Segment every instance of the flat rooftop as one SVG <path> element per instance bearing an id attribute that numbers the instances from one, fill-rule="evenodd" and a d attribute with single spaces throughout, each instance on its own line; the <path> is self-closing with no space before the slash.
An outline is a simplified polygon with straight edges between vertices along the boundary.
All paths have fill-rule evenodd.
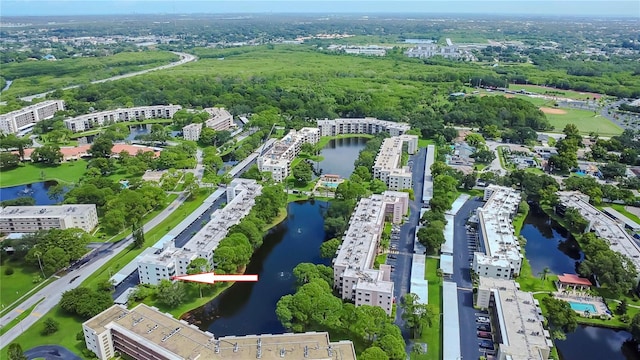
<path id="1" fill-rule="evenodd" d="M 514 359 L 544 359 L 540 350 L 550 348 L 552 344 L 543 326 L 543 320 L 540 310 L 537 306 L 531 293 L 520 291 L 514 281 L 510 280 L 498 279 L 481 276 L 479 288 L 484 289 L 490 289 L 493 293 L 495 301 L 495 309 L 502 335 L 501 352 L 510 355 Z"/>
<path id="2" fill-rule="evenodd" d="M 411 275 L 410 287 L 409 292 L 414 293 L 419 296 L 418 302 L 422 304 L 428 304 L 428 282 L 425 278 L 426 271 L 425 266 L 426 259 L 425 255 L 415 254 L 412 256 Z"/>
<path id="3" fill-rule="evenodd" d="M 334 266 L 344 266 L 348 268 L 363 270 L 371 267 L 373 263 L 373 258 L 376 252 L 377 238 L 380 233 L 380 227 L 384 225 L 384 205 L 382 195 L 372 195 L 371 197 L 361 199 L 352 214 L 349 223 L 349 227 L 343 239 L 342 244 L 334 262 Z"/>
<path id="4" fill-rule="evenodd" d="M 558 192 L 560 203 L 565 206 L 577 209 L 580 213 L 590 224 L 590 230 L 594 232 L 599 237 L 606 240 L 612 250 L 626 256 L 632 261 L 636 268 L 640 270 L 640 247 L 632 237 L 624 228 L 623 225 L 618 222 L 588 203 L 588 197 L 581 193 L 576 191 Z"/>
<path id="5" fill-rule="evenodd" d="M 603 210 L 606 214 L 608 214 L 624 224 L 624 225 L 628 227 L 634 231 L 639 231 L 640 229 L 640 224 L 632 220 L 623 214 L 614 209 L 610 207 L 604 207 Z"/>
<path id="6" fill-rule="evenodd" d="M 477 211 L 482 234 L 486 256 L 491 259 L 483 259 L 482 263 L 489 261 L 501 260 L 520 261 L 522 257 L 520 250 L 520 245 L 514 233 L 514 228 L 512 222 L 511 215 L 515 213 L 520 201 L 520 194 L 511 188 L 503 187 L 493 187 L 493 193 L 482 208 Z"/>
<path id="7" fill-rule="evenodd" d="M 396 128 L 400 130 L 406 131 L 410 130 L 410 125 L 407 123 L 400 123 L 391 121 L 381 120 L 376 118 L 368 117 L 363 118 L 339 118 L 331 120 L 327 119 L 322 120 L 322 119 L 317 120 L 318 126 L 325 125 L 338 124 L 342 123 L 357 124 L 371 124 L 388 127 Z"/>
<path id="8" fill-rule="evenodd" d="M 168 314 L 164 314 L 142 303 L 130 311 L 123 307 L 114 306 L 86 322 L 86 326 L 98 332 L 108 329 L 114 329 L 130 338 L 162 349 L 181 358 L 188 359 L 268 359 L 316 359 L 355 360 L 356 356 L 351 341 L 330 342 L 328 333 L 306 333 L 294 334 L 233 336 L 214 338 L 213 334 L 199 330 L 196 326 L 177 320 Z"/>
<path id="9" fill-rule="evenodd" d="M 66 205 L 29 206 L 8 206 L 0 209 L 0 218 L 6 217 L 15 218 L 50 218 L 54 217 L 56 218 L 70 216 L 81 216 L 90 211 L 96 211 L 96 206 L 93 204 L 70 204 Z"/>

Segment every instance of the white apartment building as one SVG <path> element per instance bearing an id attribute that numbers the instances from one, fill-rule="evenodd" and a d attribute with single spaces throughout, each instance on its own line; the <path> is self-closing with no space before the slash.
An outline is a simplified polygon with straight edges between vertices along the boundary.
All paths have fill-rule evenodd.
<path id="1" fill-rule="evenodd" d="M 488 309 L 492 321 L 495 335 L 494 341 L 498 346 L 496 360 L 530 360 L 535 359 L 544 360 L 548 359 L 553 345 L 550 334 L 543 326 L 543 317 L 537 301 L 530 292 L 519 291 L 519 286 L 514 280 L 499 279 L 480 276 L 477 296 L 475 305 L 482 309 Z"/>
<path id="2" fill-rule="evenodd" d="M 412 186 L 412 174 L 408 166 L 402 166 L 402 154 L 404 150 L 404 145 L 407 144 L 407 153 L 414 154 L 418 148 L 418 136 L 414 135 L 401 135 L 392 137 L 384 140 L 378 153 L 373 168 L 373 178 L 382 180 L 390 190 L 397 190 L 410 189 Z"/>
<path id="3" fill-rule="evenodd" d="M 194 141 L 198 141 L 200 137 L 202 129 L 202 123 L 194 123 L 187 125 L 182 128 L 183 136 L 184 140 Z"/>
<path id="4" fill-rule="evenodd" d="M 79 228 L 87 232 L 92 230 L 98 225 L 98 218 L 95 204 L 69 204 L 67 205 L 37 206 L 8 206 L 0 209 L 0 232 L 5 233 L 12 233 L 35 232 L 41 230 Z"/>
<path id="5" fill-rule="evenodd" d="M 52 118 L 56 112 L 64 110 L 64 100 L 48 100 L 14 111 L 0 115 L 0 132 L 7 134 L 15 134 L 32 127 L 36 123 L 40 121 Z"/>
<path id="6" fill-rule="evenodd" d="M 333 265 L 334 271 L 334 286 L 338 291 L 343 299 L 351 300 L 358 306 L 364 305 L 379 306 L 391 315 L 394 284 L 390 279 L 390 267 L 386 265 L 381 265 L 379 270 L 373 269 L 374 261 L 376 256 L 381 235 L 384 228 L 385 218 L 397 223 L 401 222 L 402 216 L 408 211 L 408 193 L 386 192 L 381 195 L 375 195 L 360 200 L 350 219 L 348 229 L 343 237 L 343 241 L 337 252 Z M 399 218 L 396 214 L 402 214 Z"/>
<path id="7" fill-rule="evenodd" d="M 145 106 L 97 112 L 83 115 L 69 119 L 65 119 L 64 123 L 66 127 L 74 132 L 80 132 L 112 123 L 134 121 L 140 121 L 145 119 L 162 118 L 171 119 L 176 112 L 183 108 L 179 105 L 156 105 L 154 106 Z"/>
<path id="8" fill-rule="evenodd" d="M 228 130 L 234 127 L 233 116 L 226 110 L 222 108 L 205 108 L 204 110 L 212 117 L 204 122 L 204 126 L 215 130 L 216 131 L 221 131 Z M 183 127 L 183 136 L 185 140 L 198 141 L 200 137 L 203 126 L 202 123 L 193 123 Z"/>
<path id="9" fill-rule="evenodd" d="M 625 256 L 630 259 L 638 271 L 640 271 L 640 247 L 630 234 L 626 231 L 624 224 L 610 217 L 593 206 L 589 202 L 589 196 L 577 191 L 559 191 L 558 193 L 560 204 L 557 205 L 555 210 L 558 215 L 563 216 L 567 208 L 575 208 L 588 221 L 588 225 L 584 232 L 593 232 L 600 238 L 604 239 L 612 250 Z"/>
<path id="10" fill-rule="evenodd" d="M 519 242 L 515 234 L 512 219 L 517 213 L 521 197 L 519 193 L 512 188 L 490 185 L 485 189 L 484 198 L 486 202 L 482 208 L 477 210 L 479 243 L 484 252 L 474 252 L 472 267 L 473 271 L 480 276 L 507 279 L 511 279 L 519 275 L 523 259 Z"/>
<path id="11" fill-rule="evenodd" d="M 315 144 L 320 140 L 320 130 L 316 128 L 311 128 L 305 127 L 298 131 L 292 130 L 284 137 L 278 141 L 264 154 L 257 159 L 258 169 L 262 172 L 271 172 L 272 179 L 277 182 L 282 182 L 289 174 L 291 163 L 300 152 L 302 144 L 306 143 Z"/>
<path id="12" fill-rule="evenodd" d="M 320 136 L 334 136 L 342 134 L 377 134 L 383 132 L 387 132 L 392 136 L 398 136 L 403 134 L 410 129 L 410 125 L 406 123 L 401 123 L 376 119 L 377 118 L 366 117 L 364 118 L 342 118 L 331 120 L 327 119 L 321 120 L 317 120 L 318 129 L 320 130 Z"/>
<path id="13" fill-rule="evenodd" d="M 234 360 L 259 359 L 357 360 L 352 341 L 331 342 L 327 332 L 292 333 L 218 337 L 184 321 L 173 318 L 170 314 L 162 313 L 156 308 L 140 304 L 130 310 L 121 305 L 114 305 L 82 324 L 83 332 L 86 346 L 101 360 L 116 358 L 118 352 L 136 360 L 176 360 L 199 359 L 206 360 L 227 359 Z"/>
<path id="14" fill-rule="evenodd" d="M 176 248 L 173 243 L 164 244 L 161 251 L 143 256 L 138 262 L 138 270 L 141 283 L 157 285 L 164 279 L 169 279 L 173 276 L 184 275 L 190 262 L 197 258 L 205 258 L 213 268 L 214 267 L 213 256 L 215 250 L 219 244 L 226 236 L 230 227 L 238 223 L 248 214 L 255 203 L 255 198 L 261 194 L 262 187 L 255 180 L 236 178 L 226 188 L 227 204 L 224 208 L 216 210 L 211 216 L 210 221 L 199 231 L 181 248 Z"/>

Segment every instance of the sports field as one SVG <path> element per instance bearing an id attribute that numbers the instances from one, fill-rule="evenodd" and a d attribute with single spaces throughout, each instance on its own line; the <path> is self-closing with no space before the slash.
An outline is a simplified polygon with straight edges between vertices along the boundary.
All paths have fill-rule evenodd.
<path id="1" fill-rule="evenodd" d="M 553 132 L 561 132 L 567 124 L 572 123 L 576 125 L 582 134 L 589 134 L 593 132 L 601 136 L 611 136 L 621 134 L 623 130 L 611 121 L 599 114 L 595 115 L 593 111 L 567 108 L 558 108 L 540 107 L 551 124 L 555 128 Z"/>
<path id="2" fill-rule="evenodd" d="M 555 96 L 565 98 L 580 100 L 599 98 L 604 95 L 585 92 L 579 92 L 571 90 L 566 90 L 549 87 L 534 85 L 509 84 L 509 90 L 516 91 L 523 90 L 543 95 Z"/>

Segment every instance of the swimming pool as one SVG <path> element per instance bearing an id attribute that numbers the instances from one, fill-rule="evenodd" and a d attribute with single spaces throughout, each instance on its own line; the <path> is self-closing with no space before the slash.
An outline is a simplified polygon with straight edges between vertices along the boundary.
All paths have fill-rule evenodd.
<path id="1" fill-rule="evenodd" d="M 324 182 L 323 185 L 324 186 L 326 187 L 337 188 L 339 184 L 334 182 Z"/>
<path id="2" fill-rule="evenodd" d="M 574 302 L 569 302 L 571 308 L 576 311 L 581 312 L 585 312 L 587 311 L 592 314 L 596 314 L 598 312 L 593 304 Z"/>

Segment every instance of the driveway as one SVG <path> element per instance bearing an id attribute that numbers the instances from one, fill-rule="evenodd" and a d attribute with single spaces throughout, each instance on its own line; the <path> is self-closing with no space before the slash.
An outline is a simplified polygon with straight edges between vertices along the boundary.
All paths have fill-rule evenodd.
<path id="1" fill-rule="evenodd" d="M 43 358 L 46 360 L 82 360 L 82 359 L 66 348 L 61 346 L 55 345 L 45 345 L 43 346 L 38 346 L 24 352 L 24 354 L 28 360 L 39 358 Z"/>
<path id="2" fill-rule="evenodd" d="M 419 219 L 420 212 L 424 177 L 424 164 L 426 156 L 426 148 L 422 148 L 419 152 L 409 158 L 414 164 L 412 173 L 414 194 L 414 200 L 409 203 L 410 214 L 409 219 L 400 228 L 400 234 L 397 247 L 396 259 L 394 264 L 395 268 L 391 275 L 391 280 L 394 281 L 394 294 L 396 301 L 396 317 L 395 322 L 400 328 L 405 339 L 410 341 L 409 332 L 405 327 L 402 318 L 402 310 L 399 304 L 403 296 L 409 292 L 410 288 L 411 271 L 415 230 Z"/>
<path id="3" fill-rule="evenodd" d="M 459 317 L 461 354 L 463 359 L 478 359 L 481 354 L 479 350 L 476 329 L 475 315 L 477 311 L 473 307 L 473 299 L 472 284 L 470 276 L 470 260 L 473 255 L 473 247 L 471 239 L 475 239 L 475 234 L 467 234 L 466 223 L 468 218 L 473 210 L 483 205 L 482 201 L 475 200 L 472 198 L 463 205 L 454 218 L 454 273 L 451 279 L 456 282 L 458 287 L 458 307 Z"/>

